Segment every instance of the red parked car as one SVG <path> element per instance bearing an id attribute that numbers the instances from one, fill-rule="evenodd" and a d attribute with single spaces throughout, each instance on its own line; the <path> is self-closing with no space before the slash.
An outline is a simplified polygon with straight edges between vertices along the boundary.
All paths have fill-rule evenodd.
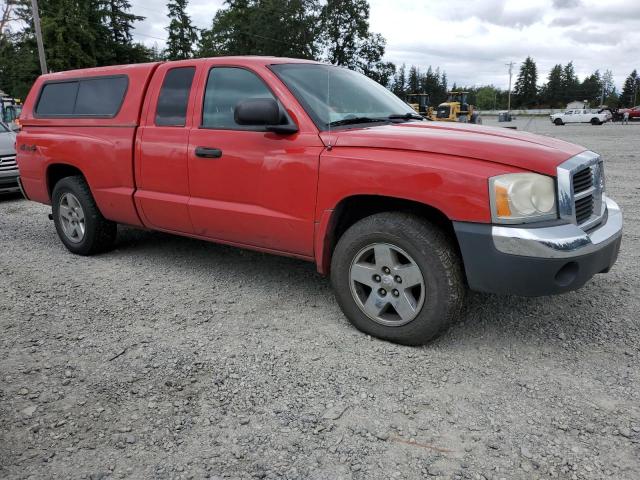
<path id="1" fill-rule="evenodd" d="M 22 189 L 29 199 L 52 205 L 55 227 L 64 245 L 73 253 L 87 255 L 105 251 L 114 245 L 118 223 L 142 227 L 314 261 L 321 273 L 330 275 L 337 300 L 349 320 L 364 332 L 399 343 L 420 344 L 432 339 L 456 319 L 467 287 L 481 291 L 532 296 L 554 294 L 579 288 L 595 274 L 608 271 L 616 260 L 621 239 L 622 219 L 618 205 L 605 195 L 603 159 L 585 148 L 554 139 L 505 129 L 427 121 L 382 86 L 353 71 L 314 62 L 281 58 L 228 57 L 91 69 L 51 74 L 38 78 L 25 103 L 17 146 Z"/>
<path id="2" fill-rule="evenodd" d="M 629 114 L 629 120 L 633 120 L 640 119 L 640 105 L 630 108 L 619 109 L 619 114 L 624 114 L 624 112 L 628 112 Z"/>

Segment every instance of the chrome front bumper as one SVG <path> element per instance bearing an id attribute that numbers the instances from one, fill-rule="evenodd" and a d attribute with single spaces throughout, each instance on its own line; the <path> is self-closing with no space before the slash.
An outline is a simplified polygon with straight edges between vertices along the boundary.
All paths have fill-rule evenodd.
<path id="1" fill-rule="evenodd" d="M 492 237 L 495 248 L 502 253 L 529 257 L 550 258 L 571 258 L 592 253 L 605 247 L 619 238 L 622 234 L 622 215 L 619 207 L 613 200 L 606 198 L 607 213 L 604 222 L 591 232 L 587 233 L 574 224 L 567 224 L 549 227 L 533 228 L 492 226 Z"/>
<path id="2" fill-rule="evenodd" d="M 560 294 L 580 288 L 596 274 L 608 272 L 616 262 L 622 238 L 622 216 L 618 205 L 612 200 L 603 198 L 607 208 L 601 224 L 594 229 L 586 232 L 573 223 L 537 228 L 521 226 L 501 226 L 464 222 L 453 222 L 463 259 L 468 286 L 473 290 L 494 293 L 533 296 Z"/>

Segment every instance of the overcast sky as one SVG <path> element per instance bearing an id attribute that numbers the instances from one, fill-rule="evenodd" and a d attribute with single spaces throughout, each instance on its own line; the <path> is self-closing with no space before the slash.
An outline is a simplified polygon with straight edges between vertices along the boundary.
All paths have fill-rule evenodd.
<path id="1" fill-rule="evenodd" d="M 612 69 L 618 90 L 633 68 L 640 68 L 640 0 L 371 0 L 371 31 L 383 34 L 387 41 L 386 59 L 398 64 L 415 64 L 425 69 L 428 65 L 439 66 L 447 72 L 450 84 L 477 85 L 491 84 L 503 88 L 508 86 L 507 62 L 517 62 L 514 72 L 514 78 L 520 63 L 529 55 L 537 62 L 540 83 L 544 82 L 553 64 L 573 61 L 580 79 L 596 70 Z M 166 0 L 132 0 L 134 12 L 148 18 L 136 25 L 137 39 L 151 46 L 155 41 L 162 47 L 166 36 Z M 189 12 L 195 25 L 201 28 L 209 27 L 214 14 L 222 6 L 223 0 L 190 0 Z"/>

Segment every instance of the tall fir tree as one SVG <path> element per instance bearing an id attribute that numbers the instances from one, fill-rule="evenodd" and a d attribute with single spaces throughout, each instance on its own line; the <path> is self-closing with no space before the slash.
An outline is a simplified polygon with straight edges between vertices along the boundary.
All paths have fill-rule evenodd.
<path id="1" fill-rule="evenodd" d="M 103 22 L 107 30 L 107 58 L 100 63 L 105 64 L 122 64 L 137 63 L 147 61 L 151 58 L 151 51 L 141 44 L 133 42 L 133 38 L 134 22 L 141 21 L 146 17 L 139 16 L 131 13 L 131 2 L 128 0 L 100 0 L 103 14 Z"/>
<path id="2" fill-rule="evenodd" d="M 574 101 L 581 101 L 585 99 L 579 97 L 579 89 L 580 83 L 578 78 L 575 73 L 575 69 L 572 60 L 567 65 L 563 67 L 562 82 L 562 100 L 564 104 Z"/>
<path id="3" fill-rule="evenodd" d="M 537 83 L 538 77 L 536 64 L 531 57 L 527 57 L 523 64 L 521 65 L 519 74 L 514 87 L 514 91 L 513 91 L 519 106 L 530 108 L 538 103 L 538 90 Z"/>
<path id="4" fill-rule="evenodd" d="M 401 98 L 404 98 L 407 92 L 406 64 L 405 66 L 404 62 L 397 70 L 394 80 L 392 90 L 394 94 Z"/>
<path id="5" fill-rule="evenodd" d="M 267 55 L 302 58 L 315 58 L 318 50 L 316 39 L 318 31 L 319 4 L 317 0 L 227 0 L 224 7 L 217 12 L 213 20 L 211 28 L 202 31 L 198 47 L 198 56 L 235 55 Z"/>
<path id="6" fill-rule="evenodd" d="M 564 99 L 563 96 L 563 68 L 561 64 L 556 64 L 549 73 L 546 84 L 541 88 L 541 97 L 542 103 L 552 108 L 556 108 L 561 107 Z"/>
<path id="7" fill-rule="evenodd" d="M 198 38 L 197 30 L 193 25 L 189 16 L 186 11 L 188 0 L 170 0 L 167 6 L 169 12 L 168 17 L 170 20 L 169 26 L 167 27 L 168 35 L 166 55 L 169 60 L 178 60 L 192 58 L 194 51 L 194 46 Z"/>
<path id="8" fill-rule="evenodd" d="M 48 67 L 53 72 L 80 68 L 95 67 L 98 63 L 99 50 L 97 41 L 105 31 L 98 31 L 99 17 L 96 13 L 98 8 L 96 0 L 89 0 L 85 2 L 79 2 L 75 0 L 48 0 L 39 2 L 42 11 L 41 20 L 42 33 Z"/>
<path id="9" fill-rule="evenodd" d="M 440 75 L 440 70 L 438 66 L 436 69 L 436 74 L 440 79 L 439 86 L 436 94 L 432 100 L 433 104 L 438 104 L 446 100 L 448 95 L 448 84 L 446 72 L 443 71 Z"/>
<path id="10" fill-rule="evenodd" d="M 631 107 L 635 106 L 639 103 L 640 87 L 640 77 L 639 77 L 636 69 L 634 69 L 624 82 L 622 91 L 620 97 L 620 102 L 623 106 L 627 107 Z"/>
<path id="11" fill-rule="evenodd" d="M 408 93 L 422 93 L 420 90 L 420 73 L 418 69 L 419 68 L 412 64 L 409 70 L 407 85 Z"/>
<path id="12" fill-rule="evenodd" d="M 589 105 L 595 106 L 600 104 L 603 88 L 602 78 L 598 69 L 594 73 L 585 77 L 580 85 L 578 96 L 582 99 L 588 101 Z"/>

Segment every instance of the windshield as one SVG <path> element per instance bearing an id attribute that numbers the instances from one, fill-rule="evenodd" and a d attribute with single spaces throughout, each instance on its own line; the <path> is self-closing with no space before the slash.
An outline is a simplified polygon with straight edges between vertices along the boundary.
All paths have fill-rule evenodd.
<path id="1" fill-rule="evenodd" d="M 389 116 L 404 115 L 417 115 L 413 109 L 383 86 L 361 74 L 344 68 L 318 64 L 278 64 L 270 66 L 277 76 L 286 84 L 320 129 L 325 131 L 329 126 L 353 119 L 356 124 L 362 119 L 363 123 L 375 119 L 386 122 Z"/>
<path id="2" fill-rule="evenodd" d="M 1 120 L 7 123 L 10 123 L 19 118 L 22 108 L 21 106 L 13 105 L 8 106 L 4 107 L 4 111 Z"/>

